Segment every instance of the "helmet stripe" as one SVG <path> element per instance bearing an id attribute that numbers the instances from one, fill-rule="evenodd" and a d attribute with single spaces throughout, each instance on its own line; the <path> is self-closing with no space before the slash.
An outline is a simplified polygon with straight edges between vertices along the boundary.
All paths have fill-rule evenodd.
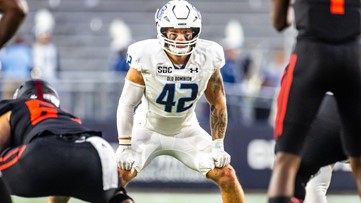
<path id="1" fill-rule="evenodd" d="M 42 86 L 41 81 L 37 80 L 34 80 L 35 86 L 36 87 L 37 99 L 42 100 L 44 100 L 43 95 Z"/>

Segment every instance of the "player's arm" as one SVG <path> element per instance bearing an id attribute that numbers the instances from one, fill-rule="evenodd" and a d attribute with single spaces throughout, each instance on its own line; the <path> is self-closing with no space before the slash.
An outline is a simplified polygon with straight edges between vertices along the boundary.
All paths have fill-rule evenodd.
<path id="1" fill-rule="evenodd" d="M 118 136 L 119 146 L 116 152 L 118 165 L 122 169 L 127 170 L 131 170 L 133 166 L 134 160 L 132 155 L 131 144 L 131 137 L 133 125 L 134 112 L 134 108 L 138 105 L 144 93 L 145 83 L 141 73 L 137 70 L 133 68 L 130 68 L 127 74 L 121 96 L 120 97 L 117 110 L 117 122 Z"/>
<path id="2" fill-rule="evenodd" d="M 288 21 L 288 12 L 289 8 L 290 0 L 272 0 L 272 20 L 273 26 L 277 31 L 281 31 L 288 27 L 290 24 Z"/>
<path id="3" fill-rule="evenodd" d="M 126 79 L 136 84 L 144 86 L 145 84 L 143 77 L 140 71 L 136 70 L 136 69 L 131 67 L 128 71 L 126 77 Z"/>
<path id="4" fill-rule="evenodd" d="M 20 25 L 26 17 L 28 10 L 27 4 L 25 0 L 0 0 L 0 12 L 2 13 L 2 17 L 0 23 L 0 48 L 13 36 L 18 29 Z"/>
<path id="5" fill-rule="evenodd" d="M 135 107 L 140 101 L 143 95 L 144 91 L 144 85 L 145 85 L 143 77 L 140 71 L 139 71 L 134 68 L 130 68 L 126 76 L 125 83 L 119 101 L 117 111 L 117 118 L 118 138 L 120 144 L 130 144 L 131 134 L 132 129 L 133 125 L 133 112 Z"/>
<path id="6" fill-rule="evenodd" d="M 205 96 L 207 100 L 210 105 L 210 119 L 212 139 L 214 140 L 219 139 L 223 139 L 225 135 L 225 133 L 227 126 L 227 113 L 226 100 L 224 88 L 223 81 L 221 74 L 219 70 L 216 70 L 212 75 L 209 80 L 207 87 L 205 91 Z"/>
<path id="7" fill-rule="evenodd" d="M 209 80 L 207 87 L 205 91 L 205 96 L 210 105 L 210 125 L 212 137 L 212 157 L 214 161 L 215 167 L 223 167 L 229 164 L 231 158 L 229 154 L 224 151 L 224 147 L 223 140 L 224 139 L 227 126 L 227 113 L 226 100 L 223 82 L 223 80 L 219 69 L 217 69 L 212 75 Z"/>
<path id="8" fill-rule="evenodd" d="M 11 135 L 10 119 L 11 111 L 8 112 L 0 116 L 0 153 L 10 145 Z"/>

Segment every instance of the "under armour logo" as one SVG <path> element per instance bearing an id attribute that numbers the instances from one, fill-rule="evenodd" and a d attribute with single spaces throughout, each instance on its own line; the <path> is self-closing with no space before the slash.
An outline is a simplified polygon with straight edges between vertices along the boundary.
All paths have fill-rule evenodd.
<path id="1" fill-rule="evenodd" d="M 132 60 L 132 55 L 131 57 L 128 53 L 127 56 L 127 61 L 125 61 L 129 64 L 131 64 Z"/>
<path id="2" fill-rule="evenodd" d="M 191 67 L 190 69 L 190 73 L 193 73 L 195 71 L 197 74 L 198 72 L 198 68 L 192 69 Z"/>

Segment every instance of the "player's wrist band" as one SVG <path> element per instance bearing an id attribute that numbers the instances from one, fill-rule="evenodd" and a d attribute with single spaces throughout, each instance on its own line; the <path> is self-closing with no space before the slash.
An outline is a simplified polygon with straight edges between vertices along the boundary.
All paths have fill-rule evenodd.
<path id="1" fill-rule="evenodd" d="M 223 139 L 222 138 L 220 139 L 216 139 L 212 141 L 212 146 L 215 148 L 222 148 L 223 149 L 224 148 Z"/>
<path id="2" fill-rule="evenodd" d="M 118 141 L 120 145 L 131 145 L 131 139 L 129 138 L 118 138 Z"/>

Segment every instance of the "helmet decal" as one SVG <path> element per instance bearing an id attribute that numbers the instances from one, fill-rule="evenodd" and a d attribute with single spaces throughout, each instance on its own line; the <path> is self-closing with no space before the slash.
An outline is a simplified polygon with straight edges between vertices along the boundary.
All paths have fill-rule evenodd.
<path id="1" fill-rule="evenodd" d="M 160 20 L 163 16 L 164 13 L 167 8 L 167 4 L 165 4 L 162 8 L 157 10 L 156 18 L 156 22 Z"/>
<path id="2" fill-rule="evenodd" d="M 40 81 L 38 80 L 36 80 L 34 81 L 35 85 L 37 98 L 40 100 L 43 100 L 44 99 L 43 96 L 42 86 Z"/>
<path id="3" fill-rule="evenodd" d="M 183 19 L 183 20 L 188 18 L 190 13 L 190 10 L 188 6 L 182 7 L 173 6 L 172 11 L 174 16 L 178 19 Z M 185 24 L 184 22 L 183 24 Z"/>

